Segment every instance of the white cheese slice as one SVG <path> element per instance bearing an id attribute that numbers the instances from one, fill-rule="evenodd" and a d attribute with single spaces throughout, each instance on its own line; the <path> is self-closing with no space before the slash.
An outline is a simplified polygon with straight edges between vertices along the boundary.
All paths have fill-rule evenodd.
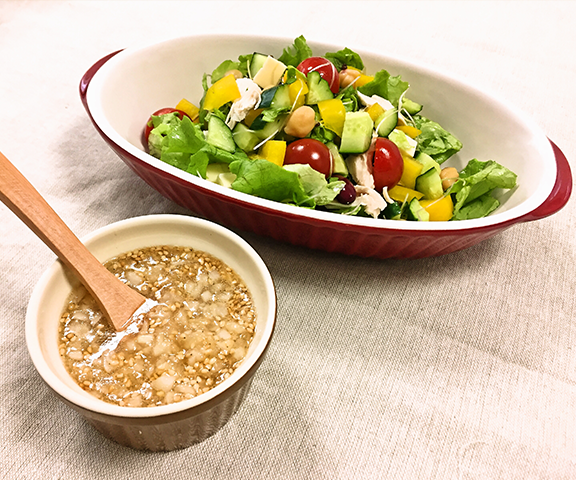
<path id="1" fill-rule="evenodd" d="M 252 80 L 263 89 L 270 88 L 278 84 L 283 74 L 286 69 L 286 65 L 271 56 L 268 56 L 260 70 L 256 74 Z"/>

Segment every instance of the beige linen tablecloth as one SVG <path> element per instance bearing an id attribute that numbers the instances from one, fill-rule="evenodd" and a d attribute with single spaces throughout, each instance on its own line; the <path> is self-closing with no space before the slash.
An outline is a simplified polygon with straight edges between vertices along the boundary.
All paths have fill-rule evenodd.
<path id="1" fill-rule="evenodd" d="M 123 448 L 107 440 L 51 395 L 34 369 L 26 349 L 23 328 L 29 294 L 55 256 L 2 204 L 0 209 L 0 479 L 374 479 L 576 479 L 576 287 L 575 276 L 576 217 L 573 200 L 557 214 L 537 222 L 518 225 L 470 249 L 442 257 L 412 261 L 359 259 L 298 248 L 238 231 L 263 256 L 277 285 L 279 306 L 276 335 L 244 405 L 223 429 L 202 444 L 171 453 L 144 453 Z M 531 117 L 575 165 L 576 2 L 328 2 L 222 2 L 0 1 L 0 150 L 22 171 L 79 236 L 114 221 L 143 214 L 171 212 L 192 215 L 154 192 L 114 155 L 93 128 L 79 101 L 78 82 L 94 61 L 115 50 L 182 35 L 211 32 L 271 34 L 293 38 L 303 33 L 308 39 L 361 49 L 376 49 L 433 65 L 485 87 Z"/>

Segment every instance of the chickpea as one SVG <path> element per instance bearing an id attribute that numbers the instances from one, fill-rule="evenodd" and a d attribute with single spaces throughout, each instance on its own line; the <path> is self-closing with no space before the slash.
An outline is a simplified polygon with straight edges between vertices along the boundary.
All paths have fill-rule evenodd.
<path id="1" fill-rule="evenodd" d="M 291 113 L 284 129 L 285 133 L 294 137 L 303 138 L 307 136 L 312 130 L 316 124 L 315 113 L 314 109 L 305 105 L 298 108 Z"/>
<path id="2" fill-rule="evenodd" d="M 440 173 L 440 177 L 442 180 L 442 186 L 444 190 L 448 190 L 459 178 L 459 174 L 455 167 L 447 167 L 442 169 Z"/>
<path id="3" fill-rule="evenodd" d="M 224 76 L 233 75 L 235 79 L 238 79 L 243 78 L 243 74 L 238 70 L 237 69 L 234 69 L 227 71 Z"/>
<path id="4" fill-rule="evenodd" d="M 348 69 L 342 70 L 339 74 L 339 83 L 341 88 L 347 87 L 353 83 L 362 73 L 358 71 L 353 69 Z"/>

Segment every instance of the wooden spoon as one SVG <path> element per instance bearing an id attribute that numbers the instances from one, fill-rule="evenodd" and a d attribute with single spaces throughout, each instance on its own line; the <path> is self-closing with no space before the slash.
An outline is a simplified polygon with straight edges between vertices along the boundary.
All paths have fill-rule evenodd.
<path id="1" fill-rule="evenodd" d="M 64 264 L 70 268 L 97 301 L 115 329 L 120 332 L 129 324 L 134 315 L 146 303 L 146 298 L 122 282 L 103 266 L 74 234 L 38 192 L 0 151 L 0 200 L 5 204 L 52 250 Z"/>

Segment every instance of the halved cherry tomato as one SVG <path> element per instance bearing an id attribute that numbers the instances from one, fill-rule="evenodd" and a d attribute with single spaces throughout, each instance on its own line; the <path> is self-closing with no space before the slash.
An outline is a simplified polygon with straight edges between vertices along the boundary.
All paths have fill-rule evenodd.
<path id="1" fill-rule="evenodd" d="M 332 157 L 330 151 L 326 145 L 317 140 L 309 138 L 303 138 L 290 143 L 287 147 L 284 160 L 284 165 L 289 164 L 307 164 L 317 171 L 329 177 L 332 171 Z"/>
<path id="2" fill-rule="evenodd" d="M 339 90 L 339 73 L 335 66 L 328 60 L 322 57 L 309 57 L 301 62 L 297 67 L 298 70 L 306 75 L 312 71 L 317 71 L 323 79 L 327 81 L 333 94 L 337 94 Z"/>
<path id="3" fill-rule="evenodd" d="M 158 110 L 151 115 L 156 116 L 177 112 L 179 113 L 179 118 L 182 119 L 184 115 L 189 117 L 184 111 L 173 108 L 166 107 Z M 147 143 L 150 133 L 153 128 L 151 120 L 151 116 L 145 126 L 144 136 Z"/>
<path id="4" fill-rule="evenodd" d="M 402 176 L 404 164 L 402 156 L 397 146 L 390 140 L 386 138 L 378 137 L 375 143 L 375 149 L 373 163 L 373 174 L 376 190 L 381 191 L 384 187 L 393 188 L 399 181 Z"/>

